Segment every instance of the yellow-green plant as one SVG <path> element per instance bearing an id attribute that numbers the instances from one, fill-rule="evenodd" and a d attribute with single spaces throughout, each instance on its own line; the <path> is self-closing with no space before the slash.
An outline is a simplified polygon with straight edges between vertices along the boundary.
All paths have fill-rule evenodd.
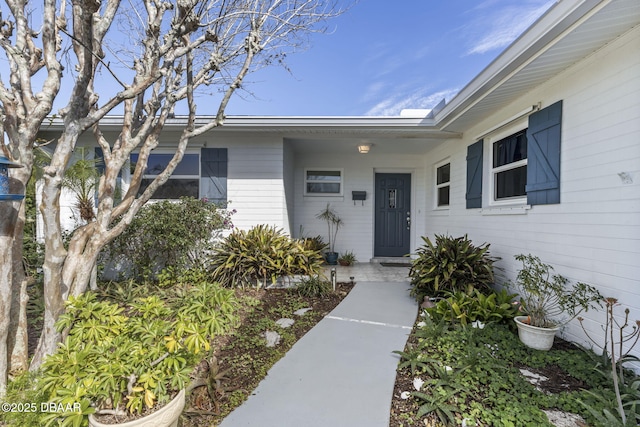
<path id="1" fill-rule="evenodd" d="M 137 298 L 127 306 L 97 299 L 95 294 L 89 292 L 79 297 L 71 297 L 56 327 L 67 336 L 57 351 L 44 362 L 39 386 L 48 396 L 49 402 L 78 405 L 88 410 L 48 415 L 48 421 L 55 422 L 61 418 L 68 423 L 84 422 L 83 418 L 95 408 L 97 413 L 140 413 L 144 410 L 169 401 L 174 393 L 186 387 L 190 380 L 190 374 L 198 362 L 210 348 L 210 342 L 215 334 L 226 332 L 237 322 L 236 311 L 238 304 L 232 291 L 207 282 L 181 284 L 176 288 L 182 291 L 173 298 L 162 299 L 156 295 Z"/>
<path id="2" fill-rule="evenodd" d="M 284 234 L 283 230 L 268 225 L 258 225 L 248 230 L 236 230 L 218 244 L 210 260 L 210 265 L 213 279 L 226 287 L 245 286 L 266 286 L 268 282 L 274 283 L 278 278 L 297 274 L 313 276 L 319 273 L 322 263 L 322 255 L 316 250 L 308 249 L 303 241 L 293 239 Z"/>

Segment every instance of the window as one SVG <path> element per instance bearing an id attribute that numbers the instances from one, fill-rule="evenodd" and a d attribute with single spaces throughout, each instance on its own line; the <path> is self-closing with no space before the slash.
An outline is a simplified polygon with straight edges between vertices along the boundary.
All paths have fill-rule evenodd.
<path id="1" fill-rule="evenodd" d="M 498 201 L 526 197 L 527 171 L 527 144 L 526 129 L 517 133 L 497 141 L 492 145 L 493 153 L 493 163 L 492 167 L 494 194 L 494 200 Z"/>
<path id="2" fill-rule="evenodd" d="M 436 167 L 436 207 L 448 207 L 450 202 L 450 163 L 446 163 Z"/>
<path id="3" fill-rule="evenodd" d="M 183 158 L 165 184 L 158 188 L 151 199 L 178 199 L 181 197 L 188 197 L 199 198 L 200 166 L 199 154 L 184 154 Z M 150 154 L 140 187 L 139 193 L 144 192 L 154 179 L 158 175 L 165 169 L 173 156 L 173 154 L 152 153 Z M 131 154 L 131 170 L 133 174 L 138 157 L 138 154 Z"/>
<path id="4" fill-rule="evenodd" d="M 482 208 L 483 196 L 483 170 L 490 165 L 489 182 L 493 192 L 491 196 L 486 195 L 490 202 L 497 205 L 516 202 L 525 202 L 530 205 L 560 204 L 562 121 L 562 100 L 531 114 L 528 119 L 528 129 L 516 133 L 493 143 L 487 153 L 483 149 L 484 140 L 480 140 L 467 147 L 467 174 L 466 209 Z M 483 163 L 483 154 L 492 154 L 490 161 Z"/>
<path id="5" fill-rule="evenodd" d="M 305 171 L 305 194 L 312 195 L 342 195 L 342 170 L 335 169 L 331 170 L 323 170 L 309 169 Z"/>

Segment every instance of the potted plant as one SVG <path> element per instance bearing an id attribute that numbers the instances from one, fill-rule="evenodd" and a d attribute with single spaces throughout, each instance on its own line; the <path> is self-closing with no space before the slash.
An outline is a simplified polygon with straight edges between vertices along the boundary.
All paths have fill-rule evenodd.
<path id="1" fill-rule="evenodd" d="M 519 294 L 521 307 L 527 315 L 518 316 L 514 319 L 518 328 L 520 340 L 530 348 L 547 351 L 552 347 L 555 334 L 563 325 L 571 321 L 582 312 L 599 305 L 603 298 L 599 292 L 592 286 L 584 283 L 577 283 L 573 286 L 569 286 L 569 281 L 564 277 L 553 273 L 553 266 L 543 263 L 537 256 L 520 254 L 514 257 L 522 263 L 523 267 L 518 273 L 515 284 L 509 283 L 508 286 L 514 287 Z"/>
<path id="2" fill-rule="evenodd" d="M 353 265 L 356 261 L 356 259 L 355 254 L 351 251 L 347 251 L 338 258 L 338 263 L 342 266 L 349 266 Z"/>
<path id="3" fill-rule="evenodd" d="M 109 425 L 172 427 L 176 425 L 185 403 L 185 388 L 189 384 L 191 372 L 210 348 L 210 341 L 214 334 L 222 333 L 235 323 L 237 302 L 232 291 L 206 282 L 194 286 L 186 285 L 176 287 L 176 294 L 167 299 L 175 302 L 170 305 L 156 295 L 138 298 L 126 305 L 97 299 L 96 295 L 90 292 L 78 297 L 70 297 L 65 314 L 61 316 L 57 326 L 66 338 L 57 351 L 44 361 L 41 388 L 47 393 L 49 402 L 75 408 L 65 413 L 51 413 L 50 423 L 63 418 L 63 425 L 80 425 L 89 414 L 89 426 L 98 427 Z"/>
<path id="4" fill-rule="evenodd" d="M 343 224 L 342 220 L 334 209 L 333 209 L 328 202 L 326 208 L 319 212 L 316 216 L 316 218 L 324 221 L 327 223 L 328 231 L 328 236 L 329 244 L 328 242 L 329 251 L 325 253 L 325 259 L 329 265 L 336 265 L 339 254 L 335 250 L 335 244 L 338 231 Z"/>

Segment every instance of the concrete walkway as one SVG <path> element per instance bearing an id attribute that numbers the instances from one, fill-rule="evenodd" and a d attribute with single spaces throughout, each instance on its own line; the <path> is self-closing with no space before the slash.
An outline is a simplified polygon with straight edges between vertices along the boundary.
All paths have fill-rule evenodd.
<path id="1" fill-rule="evenodd" d="M 264 427 L 387 427 L 398 358 L 392 351 L 403 349 L 417 314 L 417 304 L 408 294 L 408 281 L 362 282 L 356 280 L 356 285 L 347 297 L 335 309 L 294 345 L 284 358 L 275 364 L 250 398 L 222 421 L 221 427 L 259 426 Z M 388 266 L 387 269 L 398 269 L 397 274 L 405 274 L 402 268 Z"/>

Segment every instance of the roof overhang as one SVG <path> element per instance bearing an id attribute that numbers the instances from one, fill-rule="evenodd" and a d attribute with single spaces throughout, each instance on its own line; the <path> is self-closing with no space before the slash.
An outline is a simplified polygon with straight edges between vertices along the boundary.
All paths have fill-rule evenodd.
<path id="1" fill-rule="evenodd" d="M 636 0 L 563 0 L 558 2 L 542 16 L 435 115 L 436 126 L 443 130 L 462 132 L 514 101 L 518 98 L 601 48 L 623 34 L 640 24 L 640 2 Z"/>

